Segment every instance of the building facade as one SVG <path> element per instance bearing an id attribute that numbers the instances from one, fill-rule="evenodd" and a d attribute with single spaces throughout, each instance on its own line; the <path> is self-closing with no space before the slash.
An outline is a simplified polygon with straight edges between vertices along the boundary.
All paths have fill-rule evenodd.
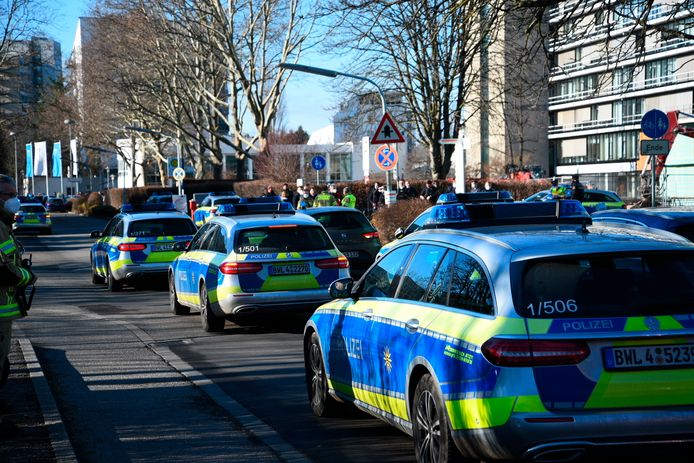
<path id="1" fill-rule="evenodd" d="M 549 44 L 551 59 L 548 105 L 550 124 L 548 129 L 550 169 L 558 175 L 580 174 L 582 181 L 596 187 L 615 191 L 625 198 L 636 198 L 640 196 L 640 121 L 643 114 L 652 109 L 659 109 L 665 112 L 677 110 L 692 114 L 694 88 L 694 40 L 690 39 L 694 31 L 694 20 L 691 7 L 687 7 L 684 0 L 647 2 L 643 0 L 616 3 L 612 2 L 572 0 L 560 3 L 550 10 L 550 26 L 559 29 L 556 39 Z M 693 122 L 691 118 L 681 115 L 679 123 Z M 644 26 L 636 18 L 645 18 Z"/>
<path id="2" fill-rule="evenodd" d="M 0 110 L 9 120 L 14 116 L 24 116 L 31 107 L 39 102 L 43 94 L 56 82 L 62 79 L 62 59 L 60 43 L 44 37 L 33 37 L 29 40 L 15 41 L 10 45 L 6 62 L 4 63 L 0 79 Z"/>

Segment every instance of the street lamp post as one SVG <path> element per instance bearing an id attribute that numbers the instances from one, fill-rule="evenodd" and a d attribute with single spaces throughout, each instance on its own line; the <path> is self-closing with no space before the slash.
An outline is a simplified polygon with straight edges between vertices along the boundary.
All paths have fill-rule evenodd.
<path id="1" fill-rule="evenodd" d="M 15 183 L 15 184 L 17 188 L 19 184 L 18 179 L 18 166 L 17 145 L 17 136 L 16 132 L 12 131 L 8 135 L 14 138 L 14 151 Z"/>
<path id="2" fill-rule="evenodd" d="M 384 95 L 381 89 L 376 82 L 366 77 L 333 70 L 298 64 L 286 63 L 280 63 L 279 67 L 283 69 L 307 73 L 333 78 L 340 76 L 364 81 L 369 83 L 375 87 L 381 100 L 382 115 L 385 116 L 386 110 L 386 104 Z M 386 182 L 387 192 L 390 198 L 391 187 L 388 174 L 390 172 L 386 170 Z M 395 170 L 396 180 L 399 178 L 398 163 L 396 163 Z"/>

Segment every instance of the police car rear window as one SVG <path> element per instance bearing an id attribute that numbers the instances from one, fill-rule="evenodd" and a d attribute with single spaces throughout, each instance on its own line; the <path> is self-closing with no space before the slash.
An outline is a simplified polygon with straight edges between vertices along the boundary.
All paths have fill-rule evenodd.
<path id="1" fill-rule="evenodd" d="M 255 228 L 240 231 L 236 237 L 235 252 L 243 254 L 289 252 L 303 252 L 335 249 L 332 243 L 322 228 L 315 226 L 281 225 L 282 226 Z"/>
<path id="2" fill-rule="evenodd" d="M 46 212 L 44 206 L 40 205 L 22 205 L 20 208 L 22 211 L 30 213 L 42 213 Z"/>
<path id="3" fill-rule="evenodd" d="M 694 313 L 694 252 L 649 252 L 645 253 L 596 254 L 542 259 L 525 263 L 521 275 L 521 281 L 514 291 L 516 310 L 519 315 L 530 318 L 567 318 L 622 317 Z"/>
<path id="4" fill-rule="evenodd" d="M 127 234 L 128 237 L 146 237 L 169 236 L 173 236 L 194 235 L 196 230 L 194 224 L 189 219 L 185 218 L 178 219 L 174 218 L 163 218 L 159 219 L 134 221 L 129 224 Z"/>
<path id="5" fill-rule="evenodd" d="M 325 227 L 330 229 L 347 230 L 375 231 L 375 229 L 364 215 L 359 212 L 340 211 L 338 212 L 324 213 L 312 215 L 313 217 Z"/>

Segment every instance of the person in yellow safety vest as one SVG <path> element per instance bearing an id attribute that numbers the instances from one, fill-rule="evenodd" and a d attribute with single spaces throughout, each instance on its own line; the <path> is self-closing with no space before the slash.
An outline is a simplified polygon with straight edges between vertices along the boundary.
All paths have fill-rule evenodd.
<path id="1" fill-rule="evenodd" d="M 325 186 L 320 194 L 314 199 L 313 203 L 313 207 L 332 206 L 338 205 L 335 198 L 328 190 L 328 186 Z"/>
<path id="2" fill-rule="evenodd" d="M 558 184 L 558 179 L 554 178 L 552 180 L 551 194 L 554 199 L 565 199 L 566 197 L 566 187 L 563 186 Z"/>
<path id="3" fill-rule="evenodd" d="M 24 267 L 22 261 L 23 248 L 12 232 L 12 225 L 14 221 L 14 214 L 19 210 L 20 204 L 17 194 L 15 183 L 12 177 L 0 174 L 0 386 L 5 383 L 9 374 L 9 364 L 8 357 L 11 346 L 12 321 L 26 314 L 28 307 L 24 298 L 24 289 L 35 282 L 35 276 L 29 269 Z M 9 432 L 16 431 L 16 427 L 6 420 L 0 420 L 0 434 L 4 434 L 5 430 Z"/>
<path id="4" fill-rule="evenodd" d="M 346 186 L 343 190 L 343 198 L 341 204 L 342 206 L 352 208 L 356 208 L 357 198 L 352 193 L 350 188 Z"/>

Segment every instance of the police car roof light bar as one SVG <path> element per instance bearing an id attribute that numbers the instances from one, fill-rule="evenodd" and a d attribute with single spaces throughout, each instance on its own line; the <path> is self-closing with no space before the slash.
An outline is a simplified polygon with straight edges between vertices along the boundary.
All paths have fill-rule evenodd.
<path id="1" fill-rule="evenodd" d="M 430 220 L 425 223 L 424 228 L 467 228 L 487 226 L 518 224 L 546 224 L 550 223 L 569 224 L 588 224 L 592 223 L 590 216 L 580 202 L 575 200 L 562 200 L 554 202 L 539 202 L 535 203 L 509 202 L 453 204 L 445 204 L 433 206 Z"/>
<path id="2" fill-rule="evenodd" d="M 135 213 L 158 212 L 171 212 L 178 211 L 173 203 L 127 203 L 121 206 L 121 213 Z"/>
<path id="3" fill-rule="evenodd" d="M 513 202 L 513 198 L 510 192 L 505 190 L 500 190 L 498 191 L 472 192 L 470 193 L 445 193 L 440 195 L 437 201 L 437 204 L 466 203 L 498 202 Z"/>
<path id="4" fill-rule="evenodd" d="M 267 202 L 263 203 L 248 203 L 226 204 L 220 205 L 217 209 L 216 216 L 233 216 L 257 214 L 295 214 L 295 211 L 290 203 L 284 202 L 274 203 L 276 202 Z"/>

